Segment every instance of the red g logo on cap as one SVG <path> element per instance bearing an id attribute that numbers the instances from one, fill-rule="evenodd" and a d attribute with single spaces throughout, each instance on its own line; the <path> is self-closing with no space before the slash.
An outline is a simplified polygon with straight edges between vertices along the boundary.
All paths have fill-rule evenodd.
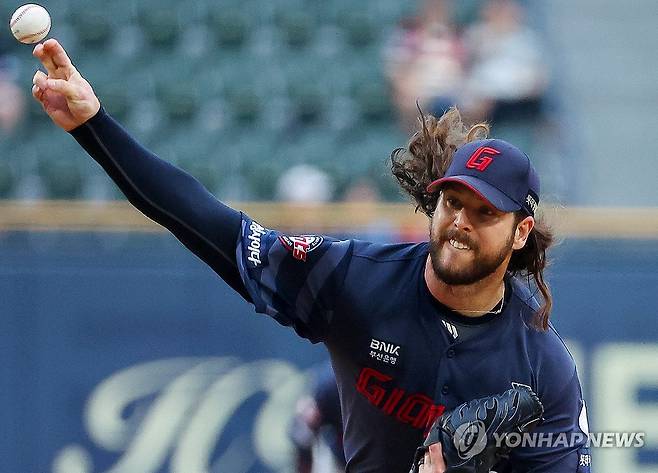
<path id="1" fill-rule="evenodd" d="M 499 151 L 490 147 L 484 146 L 478 148 L 471 156 L 467 162 L 466 167 L 470 169 L 475 169 L 479 171 L 483 171 L 490 165 L 493 160 L 493 157 L 501 153 Z"/>

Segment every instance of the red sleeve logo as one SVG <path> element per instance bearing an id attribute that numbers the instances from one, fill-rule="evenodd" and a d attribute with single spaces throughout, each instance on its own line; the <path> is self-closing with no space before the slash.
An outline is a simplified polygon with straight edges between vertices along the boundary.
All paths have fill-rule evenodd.
<path id="1" fill-rule="evenodd" d="M 491 163 L 493 161 L 493 157 L 501 153 L 493 148 L 484 146 L 478 148 L 471 156 L 467 162 L 466 167 L 470 169 L 476 169 L 480 171 L 484 171 Z"/>
<path id="2" fill-rule="evenodd" d="M 282 235 L 277 238 L 287 250 L 291 251 L 294 258 L 301 261 L 306 261 L 308 253 L 312 251 L 321 245 L 323 241 L 323 237 L 314 235 L 310 235 L 290 236 Z"/>

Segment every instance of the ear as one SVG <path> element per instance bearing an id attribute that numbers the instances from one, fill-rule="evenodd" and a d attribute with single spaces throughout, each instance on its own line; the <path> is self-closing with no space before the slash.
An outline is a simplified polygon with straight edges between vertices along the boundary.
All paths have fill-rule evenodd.
<path id="1" fill-rule="evenodd" d="M 534 217 L 528 216 L 521 221 L 517 224 L 514 236 L 514 240 L 512 248 L 516 250 L 522 249 L 525 245 L 528 237 L 534 227 L 535 223 Z"/>

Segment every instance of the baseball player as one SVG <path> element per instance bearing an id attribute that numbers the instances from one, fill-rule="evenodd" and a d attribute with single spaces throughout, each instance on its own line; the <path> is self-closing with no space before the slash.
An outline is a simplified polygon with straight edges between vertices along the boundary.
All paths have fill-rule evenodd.
<path id="1" fill-rule="evenodd" d="M 68 132 L 99 163 L 137 209 L 169 230 L 257 310 L 313 342 L 324 342 L 330 354 L 340 395 L 347 473 L 405 473 L 432 424 L 454 441 L 431 445 L 421 466 L 423 472 L 478 471 L 552 473 L 589 473 L 590 456 L 586 446 L 586 413 L 574 360 L 549 321 L 551 296 L 542 276 L 551 235 L 536 216 L 540 193 L 539 179 L 527 156 L 509 143 L 493 139 L 479 139 L 486 126 L 465 128 L 456 109 L 439 118 L 423 117 L 421 128 L 406 147 L 392 153 L 393 173 L 431 220 L 427 243 L 382 245 L 356 240 L 340 240 L 318 235 L 287 235 L 270 229 L 216 200 L 197 180 L 142 147 L 106 113 L 88 82 L 80 75 L 57 40 L 50 39 L 33 49 L 48 73 L 36 71 L 32 93 L 56 125 Z M 473 451 L 484 434 L 488 452 L 497 431 L 506 435 L 525 426 L 527 421 L 515 424 L 505 416 L 522 411 L 519 386 L 530 400 L 537 396 L 544 414 L 533 432 L 542 437 L 515 445 L 486 465 Z M 470 458 L 479 464 L 467 471 L 455 463 Z M 538 304 L 528 284 L 531 278 L 542 296 Z"/>
<path id="2" fill-rule="evenodd" d="M 342 443 L 343 431 L 339 395 L 333 370 L 330 364 L 326 362 L 314 370 L 313 386 L 308 395 L 303 396 L 297 403 L 296 414 L 290 427 L 289 436 L 294 447 L 296 469 L 296 473 L 312 473 L 314 464 L 320 463 L 327 470 L 335 471 L 331 466 L 335 464 L 340 471 L 344 471 L 345 463 Z M 318 459 L 314 452 L 320 441 L 327 447 L 331 454 Z"/>

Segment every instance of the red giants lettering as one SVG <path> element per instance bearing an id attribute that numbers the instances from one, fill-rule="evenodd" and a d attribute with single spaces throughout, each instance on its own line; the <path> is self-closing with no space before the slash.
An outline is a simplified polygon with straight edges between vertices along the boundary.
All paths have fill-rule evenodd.
<path id="1" fill-rule="evenodd" d="M 367 367 L 362 369 L 357 382 L 356 388 L 368 401 L 388 415 L 395 415 L 396 419 L 404 423 L 409 424 L 418 429 L 429 429 L 436 418 L 444 412 L 446 406 L 440 405 L 435 405 L 429 397 L 421 393 L 407 394 L 405 390 L 397 387 L 387 388 L 386 384 L 394 378 Z"/>
<path id="2" fill-rule="evenodd" d="M 305 240 L 295 239 L 293 249 L 293 257 L 299 260 L 306 261 L 306 255 L 308 250 L 310 246 Z"/>
<path id="3" fill-rule="evenodd" d="M 321 245 L 324 237 L 312 235 L 291 236 L 281 235 L 278 240 L 283 244 L 285 248 L 292 252 L 294 258 L 301 261 L 306 261 L 308 253 L 312 251 Z"/>
<path id="4" fill-rule="evenodd" d="M 470 169 L 476 169 L 480 171 L 484 171 L 491 163 L 493 160 L 493 156 L 500 154 L 500 152 L 493 148 L 484 146 L 478 148 L 471 156 L 467 163 L 466 162 L 466 167 Z"/>

